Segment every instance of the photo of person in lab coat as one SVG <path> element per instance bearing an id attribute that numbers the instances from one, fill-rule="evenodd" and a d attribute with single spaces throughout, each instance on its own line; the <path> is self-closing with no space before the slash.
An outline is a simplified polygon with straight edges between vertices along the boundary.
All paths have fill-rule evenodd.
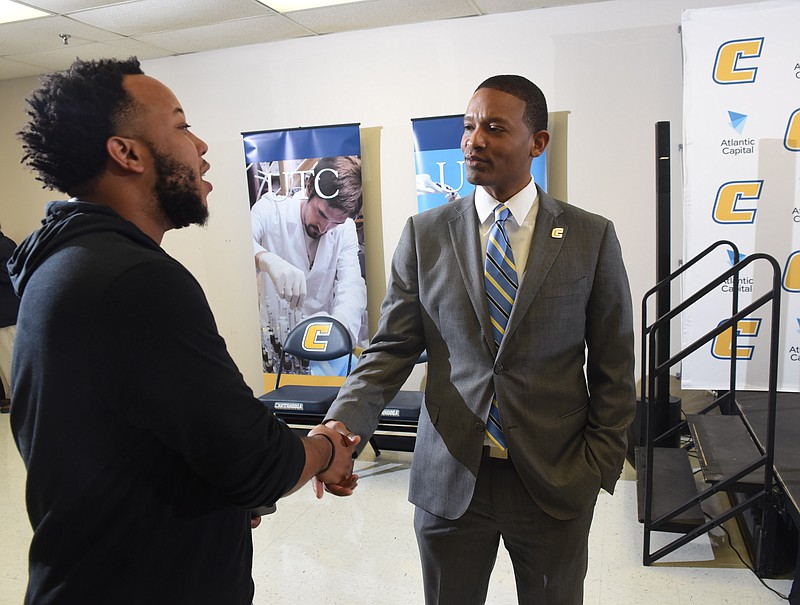
<path id="1" fill-rule="evenodd" d="M 277 372 L 281 344 L 294 326 L 307 317 L 320 314 L 332 316 L 347 326 L 356 345 L 366 339 L 366 312 L 367 298 L 363 264 L 363 245 L 359 241 L 355 222 L 362 210 L 361 164 L 359 156 L 338 156 L 318 159 L 310 170 L 298 169 L 286 183 L 274 192 L 271 186 L 251 207 L 251 219 L 255 262 L 259 285 L 259 308 L 265 372 Z M 295 373 L 344 374 L 337 365 L 322 368 L 308 367 L 294 360 L 291 368 L 284 367 L 283 372 Z"/>

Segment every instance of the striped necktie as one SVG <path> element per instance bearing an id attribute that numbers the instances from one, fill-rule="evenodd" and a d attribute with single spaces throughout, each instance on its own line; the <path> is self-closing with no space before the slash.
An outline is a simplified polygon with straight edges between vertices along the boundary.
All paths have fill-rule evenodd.
<path id="1" fill-rule="evenodd" d="M 497 349 L 500 347 L 518 288 L 518 279 L 511 245 L 505 227 L 505 222 L 511 214 L 509 210 L 502 202 L 494 208 L 495 221 L 489 234 L 484 274 L 494 341 Z M 503 450 L 506 448 L 497 400 L 493 393 L 486 431 L 492 442 Z"/>

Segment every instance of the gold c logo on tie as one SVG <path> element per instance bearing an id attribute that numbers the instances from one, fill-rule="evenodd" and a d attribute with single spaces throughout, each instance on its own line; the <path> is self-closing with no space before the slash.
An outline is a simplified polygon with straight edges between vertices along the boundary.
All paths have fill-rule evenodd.
<path id="1" fill-rule="evenodd" d="M 560 239 L 563 238 L 564 232 L 564 228 L 558 227 L 559 228 L 554 228 L 551 232 L 551 237 L 556 239 Z"/>

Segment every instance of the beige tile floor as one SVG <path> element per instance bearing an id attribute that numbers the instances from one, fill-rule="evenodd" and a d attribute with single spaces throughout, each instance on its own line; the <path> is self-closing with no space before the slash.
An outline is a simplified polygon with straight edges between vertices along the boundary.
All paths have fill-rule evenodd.
<path id="1" fill-rule="evenodd" d="M 267 517 L 255 532 L 254 575 L 257 587 L 255 605 L 278 603 L 286 605 L 373 603 L 384 605 L 412 605 L 422 603 L 421 578 L 412 526 L 413 508 L 406 499 L 411 454 L 385 451 L 376 461 L 369 449 L 356 464 L 361 478 L 358 491 L 352 498 L 340 499 L 327 496 L 318 502 L 307 488 L 279 502 L 277 513 Z M 786 603 L 761 585 L 756 577 L 740 564 L 722 532 L 699 539 L 672 554 L 669 562 L 650 567 L 642 567 L 642 526 L 637 522 L 635 484 L 631 470 L 627 468 L 614 496 L 601 493 L 590 538 L 590 558 L 585 601 L 586 605 L 723 605 L 764 605 Z M 11 437 L 8 414 L 0 416 L 0 605 L 21 604 L 26 582 L 26 553 L 31 534 L 24 508 L 24 468 Z M 502 548 L 490 585 L 487 603 L 498 605 L 516 603 L 511 563 Z M 790 590 L 790 580 L 766 580 L 784 595 Z"/>

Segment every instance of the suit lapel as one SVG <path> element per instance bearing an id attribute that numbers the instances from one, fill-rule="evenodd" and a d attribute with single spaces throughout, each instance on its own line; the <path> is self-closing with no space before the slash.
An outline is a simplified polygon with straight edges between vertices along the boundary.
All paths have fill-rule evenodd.
<path id="1" fill-rule="evenodd" d="M 539 198 L 539 208 L 526 264 L 526 270 L 511 313 L 504 338 L 498 353 L 502 351 L 532 303 L 539 291 L 563 245 L 564 239 L 568 237 L 567 226 L 563 221 L 563 211 L 554 199 L 537 186 Z"/>
<path id="2" fill-rule="evenodd" d="M 474 192 L 459 202 L 460 206 L 455 217 L 448 222 L 451 244 L 474 311 L 480 325 L 483 336 L 491 351 L 495 353 L 486 292 L 483 278 L 484 252 L 481 248 L 477 214 L 474 207 Z"/>

